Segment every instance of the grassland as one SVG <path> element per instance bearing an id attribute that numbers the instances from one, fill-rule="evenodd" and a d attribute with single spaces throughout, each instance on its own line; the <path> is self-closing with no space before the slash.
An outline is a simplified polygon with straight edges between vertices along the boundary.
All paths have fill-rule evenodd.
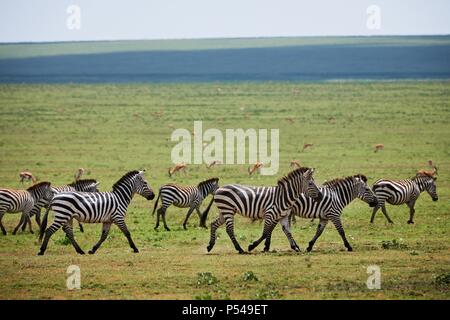
<path id="1" fill-rule="evenodd" d="M 289 162 L 295 158 L 305 165 L 317 167 L 316 179 L 320 181 L 361 172 L 368 175 L 370 184 L 380 177 L 401 178 L 410 177 L 431 158 L 439 167 L 438 190 L 440 199 L 435 203 L 424 193 L 416 205 L 416 225 L 407 225 L 407 207 L 387 207 L 395 224 L 389 226 L 380 213 L 374 225 L 369 224 L 371 208 L 357 200 L 345 210 L 343 218 L 344 227 L 355 252 L 345 252 L 339 234 L 329 225 L 311 254 L 290 252 L 287 241 L 279 227 L 274 231 L 272 248 L 276 251 L 265 254 L 258 251 L 243 256 L 236 253 L 224 229 L 220 229 L 217 244 L 211 254 L 205 254 L 210 232 L 197 227 L 197 217 L 192 215 L 187 232 L 180 227 L 186 210 L 169 208 L 168 221 L 171 232 L 153 230 L 154 218 L 149 214 L 153 203 L 136 196 L 128 211 L 127 222 L 140 253 L 133 254 L 121 232 L 116 227 L 96 255 L 77 256 L 61 230 L 53 236 L 45 256 L 37 257 L 38 245 L 36 236 L 28 233 L 0 236 L 0 299 L 105 299 L 110 298 L 135 299 L 228 299 L 336 299 L 450 299 L 448 279 L 450 272 L 450 175 L 450 82 L 387 82 L 302 84 L 269 82 L 262 84 L 231 83 L 156 85 L 0 85 L 0 181 L 2 187 L 20 187 L 17 173 L 28 168 L 41 180 L 49 180 L 56 185 L 70 182 L 76 169 L 80 167 L 87 169 L 86 177 L 99 179 L 102 190 L 108 190 L 121 175 L 132 169 L 147 168 L 147 180 L 154 189 L 169 181 L 190 184 L 211 176 L 219 176 L 221 184 L 233 182 L 260 185 L 273 185 L 278 177 L 289 171 Z M 280 128 L 280 171 L 278 176 L 248 176 L 244 165 L 224 165 L 208 171 L 204 165 L 191 165 L 186 176 L 182 174 L 170 179 L 167 175 L 173 143 L 169 140 L 174 127 L 192 129 L 194 120 L 203 120 L 203 128 Z M 260 235 L 262 225 L 237 217 L 235 231 L 239 240 L 244 247 Z M 316 225 L 308 220 L 300 220 L 294 228 L 294 236 L 303 249 L 313 235 Z M 99 239 L 100 225 L 86 225 L 84 235 L 76 231 L 76 237 L 83 249 L 88 249 Z M 68 291 L 65 284 L 67 267 L 73 264 L 80 266 L 82 290 Z M 381 290 L 367 290 L 366 283 L 368 265 L 380 265 L 382 278 Z M 10 232 L 18 220 L 18 215 L 6 215 L 3 221 Z M 213 273 L 206 285 L 198 275 L 204 272 Z M 371 146 L 383 142 L 385 149 L 375 154 Z M 382 241 L 400 243 L 388 249 L 382 248 Z M 314 142 L 314 147 L 301 153 L 301 145 Z M 250 271 L 256 275 L 257 281 L 248 276 Z M 210 219 L 218 213 L 214 207 Z"/>

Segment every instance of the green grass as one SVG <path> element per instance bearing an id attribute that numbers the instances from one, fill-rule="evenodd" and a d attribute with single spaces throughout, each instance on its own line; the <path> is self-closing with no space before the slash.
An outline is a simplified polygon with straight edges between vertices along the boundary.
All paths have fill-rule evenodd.
<path id="1" fill-rule="evenodd" d="M 417 201 L 415 225 L 407 225 L 408 211 L 406 206 L 386 208 L 395 223 L 389 226 L 380 212 L 373 226 L 369 224 L 371 209 L 359 200 L 351 204 L 343 213 L 343 224 L 354 252 L 346 252 L 337 231 L 329 225 L 311 253 L 307 254 L 303 250 L 315 231 L 316 223 L 299 219 L 292 232 L 304 252 L 297 254 L 292 252 L 280 228 L 275 228 L 272 244 L 273 252 L 264 254 L 261 247 L 249 255 L 237 255 L 223 227 L 219 231 L 219 238 L 213 252 L 205 254 L 210 232 L 197 227 L 197 215 L 192 215 L 186 232 L 181 226 L 186 210 L 171 207 L 168 211 L 168 222 L 172 232 L 153 231 L 154 219 L 149 213 L 154 204 L 136 195 L 128 211 L 127 223 L 140 253 L 133 255 L 122 233 L 114 226 L 108 239 L 94 256 L 78 256 L 59 230 L 52 238 L 45 256 L 36 256 L 39 247 L 36 236 L 25 233 L 10 235 L 20 216 L 8 214 L 3 219 L 9 234 L 0 238 L 0 299 L 7 299 L 104 299 L 108 298 L 137 299 L 379 299 L 449 299 L 448 279 L 450 271 L 449 229 L 450 207 L 450 82 L 368 82 L 308 84 L 284 83 L 244 84 L 134 85 L 0 85 L 0 186 L 19 188 L 18 172 L 28 169 L 41 180 L 49 180 L 56 185 L 70 182 L 76 169 L 82 167 L 87 170 L 86 177 L 99 179 L 101 190 L 109 190 L 114 182 L 130 169 L 147 168 L 146 178 L 155 191 L 163 184 L 171 181 L 190 185 L 211 176 L 220 176 L 220 184 L 237 183 L 272 186 L 280 175 L 288 173 L 290 160 L 297 159 L 304 165 L 317 167 L 316 178 L 319 182 L 341 176 L 364 172 L 372 183 L 379 178 L 409 178 L 431 158 L 439 167 L 438 187 L 439 201 L 433 203 L 426 193 Z M 182 174 L 170 179 L 167 175 L 173 143 L 169 140 L 174 127 L 192 129 L 194 120 L 203 120 L 203 128 L 280 128 L 280 170 L 277 176 L 248 176 L 246 165 L 223 165 L 208 171 L 203 165 L 191 165 L 186 176 Z M 244 248 L 261 234 L 262 224 L 237 217 L 235 227 L 237 237 Z M 77 240 L 86 252 L 99 239 L 101 225 L 85 225 L 85 233 L 75 232 Z M 81 291 L 66 290 L 66 269 L 72 263 L 81 267 Z M 367 269 L 369 265 L 380 265 L 382 278 L 381 290 L 366 289 Z M 374 154 L 372 145 L 383 142 L 385 149 Z M 307 141 L 315 146 L 301 153 L 300 149 Z M 217 209 L 213 207 L 209 220 L 217 215 Z"/>
<path id="2" fill-rule="evenodd" d="M 267 47 L 308 46 L 315 45 L 344 45 L 377 46 L 389 45 L 400 46 L 429 45 L 448 45 L 450 42 L 450 36 L 374 36 L 368 37 L 349 36 L 345 37 L 285 37 L 251 38 L 205 39 L 149 40 L 107 41 L 66 42 L 54 43 L 30 43 L 8 44 L 0 44 L 0 59 L 23 58 L 64 55 L 69 54 L 90 54 L 119 52 L 142 51 L 180 51 L 226 49 L 258 48 Z"/>

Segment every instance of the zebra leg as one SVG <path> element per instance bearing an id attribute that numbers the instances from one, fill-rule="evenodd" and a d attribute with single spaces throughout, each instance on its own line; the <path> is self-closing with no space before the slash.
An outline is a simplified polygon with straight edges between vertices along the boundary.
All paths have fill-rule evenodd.
<path id="1" fill-rule="evenodd" d="M 6 212 L 0 212 L 0 228 L 3 234 L 3 235 L 7 235 L 6 229 L 4 227 L 2 223 L 2 219 L 5 213 Z"/>
<path id="2" fill-rule="evenodd" d="M 415 200 L 408 202 L 407 203 L 407 204 L 410 210 L 410 219 L 406 222 L 409 224 L 414 224 L 413 217 L 414 219 L 415 210 L 414 208 L 415 204 Z"/>
<path id="3" fill-rule="evenodd" d="M 342 239 L 344 243 L 344 245 L 347 249 L 349 251 L 353 251 L 352 247 L 351 246 L 347 240 L 345 235 L 345 231 L 344 230 L 339 216 L 334 216 L 330 218 L 330 219 L 334 225 Z"/>
<path id="4" fill-rule="evenodd" d="M 311 251 L 315 243 L 319 237 L 320 237 L 328 222 L 328 220 L 320 218 L 319 224 L 318 224 L 317 228 L 316 233 L 311 241 L 310 241 L 308 246 L 306 250 L 309 252 Z"/>
<path id="5" fill-rule="evenodd" d="M 221 214 L 217 219 L 212 222 L 211 224 L 210 241 L 208 246 L 207 247 L 207 251 L 210 252 L 214 246 L 216 241 L 216 232 L 219 227 L 225 222 L 225 220 Z"/>
<path id="6" fill-rule="evenodd" d="M 166 209 L 163 209 L 162 214 L 162 218 L 165 230 L 168 231 L 170 231 L 169 227 L 167 226 L 166 217 Z"/>
<path id="7" fill-rule="evenodd" d="M 57 223 L 53 222 L 52 225 L 45 230 L 45 236 L 41 246 L 38 255 L 44 255 L 45 251 L 46 251 L 49 240 L 52 235 L 60 228 L 62 224 L 59 222 Z"/>
<path id="8" fill-rule="evenodd" d="M 82 254 L 83 255 L 85 254 L 76 241 L 74 237 L 72 225 L 72 221 L 68 222 L 70 223 L 66 223 L 63 227 L 63 230 L 66 234 L 67 237 L 70 241 L 78 254 Z"/>
<path id="9" fill-rule="evenodd" d="M 290 229 L 289 217 L 294 216 L 294 214 L 292 214 L 282 219 L 281 218 L 280 224 L 281 222 L 283 232 L 284 232 L 290 244 L 292 250 L 297 251 L 295 252 L 300 252 L 300 248 L 299 247 L 296 243 L 292 236 Z M 265 247 L 264 251 L 268 251 L 270 246 L 270 242 L 271 234 L 266 240 Z"/>
<path id="10" fill-rule="evenodd" d="M 239 254 L 243 254 L 245 253 L 243 249 L 242 249 L 235 236 L 234 231 L 234 219 L 233 215 L 229 215 L 225 217 L 224 217 L 226 225 L 226 230 L 230 238 L 233 243 L 235 248 L 239 253 Z"/>
<path id="11" fill-rule="evenodd" d="M 134 253 L 138 253 L 139 251 L 135 245 L 131 237 L 131 235 L 125 223 L 125 221 L 121 220 L 114 222 L 124 234 L 126 237 L 128 241 L 130 246 L 133 250 Z"/>
<path id="12" fill-rule="evenodd" d="M 26 214 L 24 213 L 22 213 L 20 221 L 18 224 L 14 229 L 12 233 L 14 235 L 15 235 L 20 227 L 20 226 L 24 225 L 22 226 L 26 227 L 26 220 L 25 218 Z"/>
<path id="13" fill-rule="evenodd" d="M 264 227 L 262 236 L 257 240 L 250 244 L 248 248 L 248 251 L 252 251 L 255 248 L 265 239 L 267 239 L 267 237 L 270 237 L 272 232 L 276 225 L 276 222 L 273 221 L 268 219 L 265 219 L 264 222 Z M 270 239 L 267 244 L 266 242 L 266 246 L 270 247 Z M 266 247 L 265 250 L 263 251 L 266 251 Z"/>
<path id="14" fill-rule="evenodd" d="M 39 228 L 41 224 L 41 211 L 40 209 L 36 212 L 35 219 L 35 220 L 37 224 Z"/>
<path id="15" fill-rule="evenodd" d="M 160 218 L 161 213 L 160 213 L 162 209 L 163 208 L 159 208 L 157 211 L 157 219 L 156 224 L 154 228 L 154 230 L 157 230 L 159 228 Z"/>
<path id="16" fill-rule="evenodd" d="M 199 209 L 199 206 L 198 208 L 197 206 L 196 211 L 199 217 L 199 221 L 200 221 L 199 227 L 203 227 L 203 228 L 207 229 L 206 225 L 202 225 L 201 222 L 202 214 Z"/>
<path id="17" fill-rule="evenodd" d="M 81 222 L 79 221 L 78 220 L 78 224 L 80 232 L 84 233 L 84 228 Z"/>
<path id="18" fill-rule="evenodd" d="M 27 216 L 26 219 L 25 224 L 25 228 L 27 223 L 28 223 L 30 233 L 32 234 L 34 233 L 32 229 L 32 226 L 31 217 Z"/>
<path id="19" fill-rule="evenodd" d="M 377 212 L 380 208 L 379 204 L 378 206 L 377 204 L 373 209 L 372 215 L 370 221 L 371 225 L 372 224 L 374 223 L 374 219 Z"/>
<path id="20" fill-rule="evenodd" d="M 388 215 L 384 204 L 383 205 L 381 208 L 384 215 L 388 221 L 388 222 L 392 224 L 393 222 Z"/>
<path id="21" fill-rule="evenodd" d="M 94 254 L 99 248 L 101 245 L 106 239 L 109 233 L 110 227 L 111 227 L 111 223 L 103 223 L 102 229 L 102 233 L 100 239 L 93 247 L 88 253 L 90 254 Z"/>
<path id="22" fill-rule="evenodd" d="M 190 207 L 186 215 L 185 219 L 183 223 L 183 227 L 186 231 L 187 230 L 186 225 L 189 218 L 195 208 L 196 207 L 191 206 L 193 207 Z"/>

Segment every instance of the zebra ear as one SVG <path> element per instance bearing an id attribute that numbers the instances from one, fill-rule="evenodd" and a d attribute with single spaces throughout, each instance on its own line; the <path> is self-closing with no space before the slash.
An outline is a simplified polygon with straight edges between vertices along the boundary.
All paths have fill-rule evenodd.
<path id="1" fill-rule="evenodd" d="M 140 170 L 139 173 L 139 175 L 143 177 L 145 172 L 145 168 L 144 170 Z"/>
<path id="2" fill-rule="evenodd" d="M 309 169 L 305 172 L 304 172 L 303 176 L 308 179 L 312 178 L 313 175 L 315 170 L 314 168 L 311 168 Z"/>
<path id="3" fill-rule="evenodd" d="M 100 182 L 96 182 L 95 185 L 96 187 L 99 186 Z"/>

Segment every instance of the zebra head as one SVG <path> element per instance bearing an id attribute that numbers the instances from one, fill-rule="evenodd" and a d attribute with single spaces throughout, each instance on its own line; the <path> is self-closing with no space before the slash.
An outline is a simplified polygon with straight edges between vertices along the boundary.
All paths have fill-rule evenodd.
<path id="1" fill-rule="evenodd" d="M 378 199 L 376 195 L 373 191 L 367 184 L 367 178 L 363 175 L 356 175 L 353 177 L 354 179 L 357 192 L 357 197 L 369 204 L 370 207 L 375 207 L 378 203 Z"/>
<path id="2" fill-rule="evenodd" d="M 321 192 L 314 181 L 313 176 L 315 169 L 311 168 L 302 167 L 292 171 L 286 176 L 282 178 L 278 182 L 278 184 L 282 183 L 285 184 L 291 195 L 295 198 L 297 198 L 303 193 L 307 196 L 317 201 L 321 201 L 323 196 Z"/>
<path id="3" fill-rule="evenodd" d="M 40 182 L 28 188 L 27 191 L 31 193 L 34 198 L 37 202 L 48 203 L 53 199 L 54 195 L 54 193 L 51 187 L 51 183 L 49 182 Z"/>
<path id="4" fill-rule="evenodd" d="M 144 177 L 144 174 L 145 170 L 143 170 L 138 172 L 134 181 L 135 192 L 139 194 L 148 200 L 152 200 L 155 196 L 152 190 L 148 184 Z"/>
<path id="5" fill-rule="evenodd" d="M 429 194 L 433 201 L 437 201 L 438 199 L 437 191 L 436 186 L 436 176 L 433 175 L 428 173 L 418 173 L 412 180 L 417 184 L 421 192 L 426 190 L 428 194 Z"/>
<path id="6" fill-rule="evenodd" d="M 206 196 L 209 194 L 214 194 L 217 189 L 219 188 L 219 183 L 218 185 L 219 178 L 215 177 L 216 178 L 213 178 L 200 182 L 197 187 L 201 190 L 202 194 Z"/>

